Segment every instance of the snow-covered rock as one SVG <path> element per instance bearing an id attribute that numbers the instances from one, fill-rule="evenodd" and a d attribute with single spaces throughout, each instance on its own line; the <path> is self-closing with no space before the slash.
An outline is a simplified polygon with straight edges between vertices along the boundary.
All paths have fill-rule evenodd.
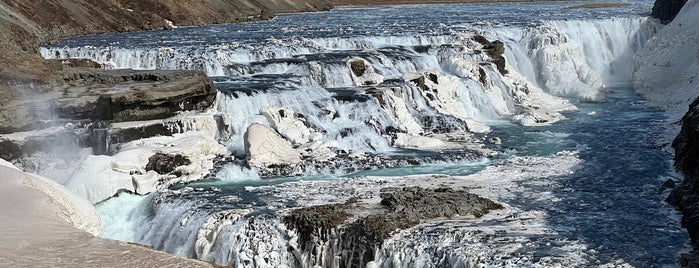
<path id="1" fill-rule="evenodd" d="M 244 136 L 246 157 L 249 165 L 255 167 L 264 167 L 272 165 L 295 165 L 301 163 L 300 153 L 293 148 L 290 142 L 286 140 L 275 131 L 269 127 L 258 123 L 252 123 L 247 129 Z"/>
<path id="2" fill-rule="evenodd" d="M 227 149 L 203 133 L 193 131 L 171 136 L 155 137 L 133 141 L 122 145 L 120 151 L 113 156 L 95 155 L 87 156 L 64 184 L 74 192 L 93 203 L 102 201 L 123 190 L 144 194 L 166 187 L 175 183 L 193 181 L 201 179 L 208 174 L 213 167 L 213 159 L 218 155 L 224 155 L 228 153 Z M 169 174 L 158 174 L 152 171 L 146 171 L 146 165 L 151 157 L 157 153 L 174 154 L 181 154 L 190 160 L 190 164 L 175 168 L 182 176 L 176 176 Z"/>
<path id="3" fill-rule="evenodd" d="M 403 90 L 400 88 L 395 88 L 393 89 L 387 89 L 383 90 L 379 93 L 377 98 L 381 106 L 386 112 L 400 128 L 401 130 L 413 135 L 418 135 L 424 131 L 413 115 L 411 115 L 403 96 Z"/>
<path id="4" fill-rule="evenodd" d="M 307 143 L 316 136 L 311 136 L 312 132 L 301 119 L 297 118 L 296 113 L 290 109 L 284 108 L 266 108 L 261 111 L 261 113 L 275 130 L 294 145 L 298 145 Z"/>
<path id="5" fill-rule="evenodd" d="M 394 142 L 394 146 L 403 148 L 424 149 L 440 149 L 445 147 L 445 142 L 441 140 L 429 137 L 421 136 L 415 136 L 407 134 L 402 133 L 398 133 L 396 138 Z"/>

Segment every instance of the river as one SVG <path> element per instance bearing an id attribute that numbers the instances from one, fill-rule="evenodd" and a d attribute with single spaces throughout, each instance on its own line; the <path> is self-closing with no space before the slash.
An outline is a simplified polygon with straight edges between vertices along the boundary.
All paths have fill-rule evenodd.
<path id="1" fill-rule="evenodd" d="M 622 266 L 645 267 L 675 266 L 679 252 L 689 249 L 689 240 L 676 212 L 663 200 L 669 192 L 660 186 L 668 179 L 677 180 L 663 136 L 666 118 L 661 110 L 651 107 L 631 89 L 633 55 L 659 26 L 645 19 L 651 2 L 634 0 L 626 6 L 591 9 L 569 8 L 586 2 L 507 3 L 345 7 L 321 13 L 279 15 L 274 21 L 186 28 L 139 33 L 96 35 L 71 39 L 41 50 L 45 58 L 90 58 L 114 68 L 202 70 L 213 78 L 220 93 L 216 113 L 227 128 L 217 137 L 237 158 L 245 157 L 245 129 L 254 123 L 267 124 L 260 110 L 283 107 L 293 110 L 321 137 L 319 141 L 341 151 L 381 156 L 380 160 L 359 164 L 342 157 L 332 169 L 327 162 L 315 162 L 300 173 L 267 178 L 238 160 L 223 166 L 213 178 L 142 197 L 124 193 L 98 205 L 106 237 L 145 244 L 178 255 L 238 266 L 312 266 L 287 247 L 291 239 L 279 225 L 281 215 L 293 207 L 344 201 L 344 191 L 365 192 L 372 187 L 397 186 L 442 174 L 506 206 L 507 211 L 478 219 L 432 221 L 397 233 L 376 251 L 374 265 L 409 267 L 532 266 Z M 461 148 L 396 148 L 397 138 L 387 138 L 389 126 L 410 135 L 436 137 L 445 133 L 461 133 L 486 126 L 489 130 L 461 141 L 481 145 Z M 479 45 L 468 40 L 478 34 L 504 43 L 507 73 L 482 56 Z M 201 246 L 203 228 L 213 224 L 214 242 Z M 439 100 L 422 93 L 415 77 L 422 76 Z M 500 174 L 499 183 L 475 182 L 480 174 Z M 368 68 L 359 74 L 352 70 L 352 62 L 360 59 Z M 529 162 L 533 168 L 520 178 L 512 173 Z M 245 216 L 229 218 L 213 217 L 224 210 Z M 389 91 L 403 100 L 386 106 Z M 306 201 L 294 200 L 293 196 L 315 196 Z M 362 171 L 369 164 L 384 167 Z M 395 165 L 378 165 L 395 159 Z M 554 171 L 559 166 L 569 170 Z"/>

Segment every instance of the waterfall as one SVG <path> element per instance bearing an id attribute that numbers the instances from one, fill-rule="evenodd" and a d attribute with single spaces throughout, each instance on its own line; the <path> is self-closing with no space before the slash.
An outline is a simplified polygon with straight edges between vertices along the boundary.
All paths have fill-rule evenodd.
<path id="1" fill-rule="evenodd" d="M 217 110 L 220 121 L 220 138 L 236 156 L 244 156 L 244 133 L 252 123 L 275 125 L 264 113 L 284 108 L 292 110 L 317 137 L 308 139 L 332 149 L 390 154 L 398 142 L 394 132 L 412 136 L 426 136 L 447 133 L 487 133 L 493 120 L 509 120 L 525 125 L 549 124 L 563 118 L 562 111 L 574 108 L 566 98 L 588 101 L 604 100 L 604 88 L 631 84 L 629 61 L 658 27 L 646 18 L 614 18 L 616 19 L 549 21 L 531 26 L 481 26 L 444 35 L 325 37 L 320 38 L 296 37 L 289 39 L 271 38 L 256 44 L 218 44 L 210 46 L 152 47 L 124 48 L 116 46 L 43 47 L 40 51 L 45 58 L 88 58 L 115 68 L 152 69 L 189 69 L 200 70 L 213 77 L 220 92 Z M 287 245 L 294 243 L 294 232 L 284 229 L 276 213 L 250 212 L 253 205 L 240 203 L 241 199 L 233 195 L 226 200 L 219 200 L 220 208 L 194 197 L 194 189 L 154 193 L 134 213 L 141 215 L 134 241 L 178 255 L 237 267 L 270 266 L 302 262 L 309 256 L 287 250 Z M 377 251 L 381 258 L 372 265 L 400 267 L 398 258 L 413 258 L 392 249 L 398 243 L 391 243 Z M 469 261 L 440 251 L 444 265 L 468 265 Z M 338 252 L 338 243 L 325 241 L 319 252 Z M 496 39 L 503 43 L 504 51 L 498 52 Z M 498 66 L 500 57 L 505 59 L 504 71 Z M 458 241 L 463 234 L 457 234 L 452 238 Z M 427 260 L 413 259 L 412 264 Z"/>

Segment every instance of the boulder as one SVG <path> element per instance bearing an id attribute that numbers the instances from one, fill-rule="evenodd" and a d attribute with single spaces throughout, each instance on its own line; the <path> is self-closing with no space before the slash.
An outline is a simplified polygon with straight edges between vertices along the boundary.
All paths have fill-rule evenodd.
<path id="1" fill-rule="evenodd" d="M 356 197 L 349 199 L 343 203 L 319 205 L 292 210 L 283 220 L 287 228 L 295 230 L 298 234 L 298 248 L 315 256 L 308 261 L 313 264 L 323 257 L 313 250 L 325 243 L 337 243 L 335 258 L 339 258 L 341 262 L 352 267 L 363 267 L 369 262 L 374 260 L 374 255 L 384 241 L 397 231 L 414 227 L 423 221 L 448 217 L 480 217 L 492 210 L 502 209 L 503 206 L 485 198 L 463 191 L 446 188 L 427 189 L 419 187 L 389 188 L 380 189 L 380 203 L 375 207 L 371 207 L 367 214 L 366 201 Z"/>
<path id="2" fill-rule="evenodd" d="M 301 154 L 293 148 L 290 142 L 286 140 L 270 127 L 256 123 L 252 123 L 247 129 L 244 135 L 245 149 L 246 156 L 249 166 L 254 167 L 283 166 L 293 166 L 301 163 Z"/>
<path id="3" fill-rule="evenodd" d="M 372 65 L 367 61 L 361 58 L 351 58 L 347 63 L 348 67 L 351 71 L 352 77 L 355 82 L 357 86 L 373 85 L 381 84 L 384 80 L 384 76 L 380 74 L 376 73 Z"/>
<path id="4" fill-rule="evenodd" d="M 161 153 L 157 153 L 149 158 L 145 168 L 146 171 L 154 171 L 159 174 L 167 174 L 173 172 L 177 167 L 191 164 L 191 161 L 187 157 L 180 154 L 173 154 L 175 155 Z"/>

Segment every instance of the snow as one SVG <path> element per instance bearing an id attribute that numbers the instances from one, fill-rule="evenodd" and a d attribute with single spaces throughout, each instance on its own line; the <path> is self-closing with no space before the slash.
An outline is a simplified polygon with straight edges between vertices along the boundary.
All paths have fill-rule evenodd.
<path id="1" fill-rule="evenodd" d="M 293 148 L 291 144 L 272 129 L 264 125 L 254 123 L 246 129 L 245 138 L 245 149 L 249 165 L 255 167 L 266 167 L 272 165 L 295 165 L 301 163 L 300 153 Z"/>
<path id="2" fill-rule="evenodd" d="M 687 110 L 688 105 L 699 95 L 699 27 L 697 18 L 699 17 L 699 3 L 695 0 L 690 0 L 685 5 L 674 20 L 658 32 L 635 57 L 633 63 L 634 69 L 633 76 L 635 89 L 652 103 L 668 111 L 672 117 L 671 122 L 679 119 Z"/>
<path id="3" fill-rule="evenodd" d="M 113 196 L 123 190 L 144 194 L 154 191 L 178 182 L 185 182 L 198 180 L 204 177 L 213 167 L 213 158 L 218 155 L 228 155 L 227 149 L 213 140 L 206 132 L 191 131 L 180 134 L 148 138 L 134 141 L 124 144 L 117 154 L 111 156 L 97 155 L 91 155 L 86 157 L 65 183 L 66 187 L 93 203 L 97 203 Z M 145 170 L 148 159 L 156 153 L 173 154 L 171 155 L 181 154 L 190 160 L 191 164 L 176 168 L 185 175 L 176 178 Z M 164 179 L 164 183 L 159 181 Z"/>

